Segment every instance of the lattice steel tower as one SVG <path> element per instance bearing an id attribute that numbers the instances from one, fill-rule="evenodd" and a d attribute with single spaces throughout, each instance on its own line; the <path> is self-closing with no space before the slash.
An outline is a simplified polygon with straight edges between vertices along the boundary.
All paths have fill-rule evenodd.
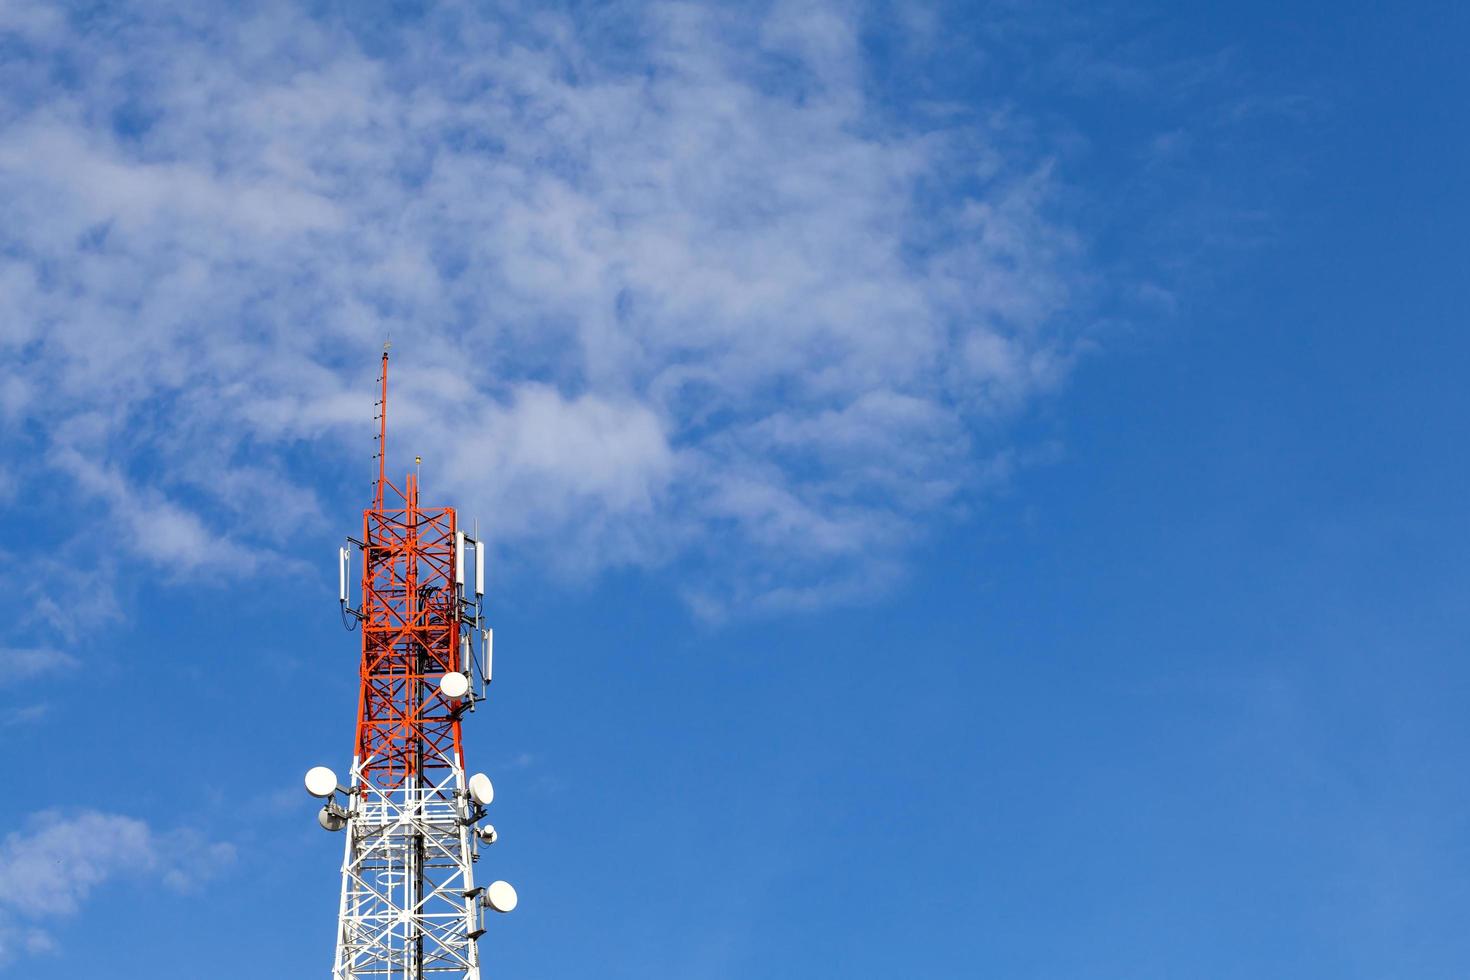
<path id="1" fill-rule="evenodd" d="M 346 787 L 328 767 L 314 767 L 306 776 L 307 791 L 325 800 L 318 822 L 329 831 L 346 831 L 338 931 L 332 980 L 456 978 L 480 980 L 478 938 L 485 932 L 485 909 L 510 912 L 517 902 L 515 890 L 503 880 L 478 888 L 473 877 L 481 846 L 495 843 L 496 830 L 483 821 L 493 797 L 493 785 L 483 773 L 465 779 L 460 722 L 485 696 L 491 677 L 493 632 L 483 623 L 484 545 L 459 528 L 454 508 L 420 506 L 417 472 L 406 475 L 400 488 L 386 478 L 388 356 L 386 344 L 379 377 L 377 479 L 372 506 L 364 512 L 362 537 L 339 551 L 340 602 L 345 625 L 361 630 L 360 692 L 354 756 Z M 349 598 L 353 551 L 361 553 L 360 602 L 355 608 Z"/>

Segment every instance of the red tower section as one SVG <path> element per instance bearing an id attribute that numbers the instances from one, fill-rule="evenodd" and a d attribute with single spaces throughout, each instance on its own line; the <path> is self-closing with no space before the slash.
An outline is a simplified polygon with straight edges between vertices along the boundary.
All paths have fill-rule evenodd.
<path id="1" fill-rule="evenodd" d="M 379 428 L 379 472 L 373 504 L 363 515 L 360 695 L 356 747 L 362 792 L 440 785 L 443 773 L 462 761 L 460 717 L 464 702 L 452 703 L 438 689 L 441 676 L 463 670 L 460 639 L 462 571 L 456 569 L 464 550 L 457 547 L 456 513 L 452 507 L 421 508 L 417 475 L 406 474 L 401 490 L 387 479 L 385 466 L 388 360 L 386 351 L 381 362 Z"/>

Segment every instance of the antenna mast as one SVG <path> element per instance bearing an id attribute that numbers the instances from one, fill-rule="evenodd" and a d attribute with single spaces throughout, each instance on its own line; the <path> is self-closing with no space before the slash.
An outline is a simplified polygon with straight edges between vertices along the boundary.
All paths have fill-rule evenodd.
<path id="1" fill-rule="evenodd" d="M 378 464 L 378 473 L 373 506 L 375 510 L 381 510 L 383 506 L 386 477 L 386 413 L 388 382 L 389 350 L 392 344 L 385 342 L 381 360 L 380 375 L 380 395 L 378 403 L 378 419 L 379 423 L 377 460 Z"/>
<path id="2" fill-rule="evenodd" d="M 448 980 L 480 980 L 478 938 L 486 931 L 484 909 L 509 913 L 517 904 L 515 889 L 504 880 L 476 887 L 473 873 L 481 848 L 496 841 L 497 831 L 485 822 L 494 788 L 484 773 L 465 778 L 460 722 L 485 695 L 489 681 L 493 633 L 483 620 L 485 543 L 460 531 L 453 507 L 420 507 L 417 473 L 406 474 L 401 490 L 387 480 L 386 458 L 388 351 L 385 343 L 379 382 L 378 476 L 372 506 L 363 513 L 363 537 L 339 551 L 342 608 L 361 624 L 360 688 L 354 757 L 347 786 L 340 785 L 334 772 L 320 765 L 306 774 L 307 791 L 325 800 L 318 822 L 328 831 L 346 831 L 336 952 L 331 980 L 425 980 L 430 975 Z M 359 605 L 350 607 L 348 570 L 354 548 L 362 554 Z M 472 583 L 465 553 L 474 551 Z"/>

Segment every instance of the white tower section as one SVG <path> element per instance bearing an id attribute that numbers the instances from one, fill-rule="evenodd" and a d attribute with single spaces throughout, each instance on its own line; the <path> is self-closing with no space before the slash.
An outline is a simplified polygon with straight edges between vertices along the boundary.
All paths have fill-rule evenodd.
<path id="1" fill-rule="evenodd" d="M 478 939 L 484 930 L 485 890 L 475 885 L 474 872 L 481 836 L 493 836 L 492 828 L 475 828 L 476 819 L 484 813 L 484 805 L 471 796 L 458 758 L 451 759 L 438 785 L 404 787 L 384 793 L 369 786 L 365 795 L 354 792 L 364 785 L 354 764 L 343 865 L 339 934 L 332 980 L 357 980 L 368 977 L 413 980 L 431 977 L 480 980 Z"/>

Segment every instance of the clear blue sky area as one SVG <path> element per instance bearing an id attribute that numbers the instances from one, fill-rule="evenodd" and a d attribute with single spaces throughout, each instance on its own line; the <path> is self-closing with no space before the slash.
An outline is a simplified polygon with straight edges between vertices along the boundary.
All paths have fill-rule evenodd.
<path id="1" fill-rule="evenodd" d="M 0 551 L 10 571 L 0 735 L 13 770 L 0 812 L 0 977 L 325 978 L 333 950 L 341 838 L 320 831 L 300 774 L 350 760 L 358 640 L 339 626 L 332 554 L 367 502 L 374 349 L 391 328 L 396 362 L 395 468 L 424 451 L 423 492 L 492 526 L 496 683 L 465 729 L 469 766 L 495 778 L 497 842 L 482 868 L 517 885 L 522 902 L 481 940 L 489 978 L 1013 978 L 1017 980 L 1449 980 L 1470 975 L 1470 564 L 1470 462 L 1468 7 L 1452 3 L 1237 3 L 763 7 L 736 14 L 630 5 L 437 12 L 392 4 L 142 16 L 94 6 L 0 8 L 0 339 L 11 380 L 0 388 Z M 898 394 L 849 427 L 814 428 L 879 390 Z M 232 495 L 216 498 L 177 474 L 196 464 L 228 474 Z M 924 335 L 929 367 L 895 378 Z M 872 355 L 829 362 L 811 352 L 859 346 Z M 584 326 L 592 295 L 609 300 L 595 332 Z"/>

